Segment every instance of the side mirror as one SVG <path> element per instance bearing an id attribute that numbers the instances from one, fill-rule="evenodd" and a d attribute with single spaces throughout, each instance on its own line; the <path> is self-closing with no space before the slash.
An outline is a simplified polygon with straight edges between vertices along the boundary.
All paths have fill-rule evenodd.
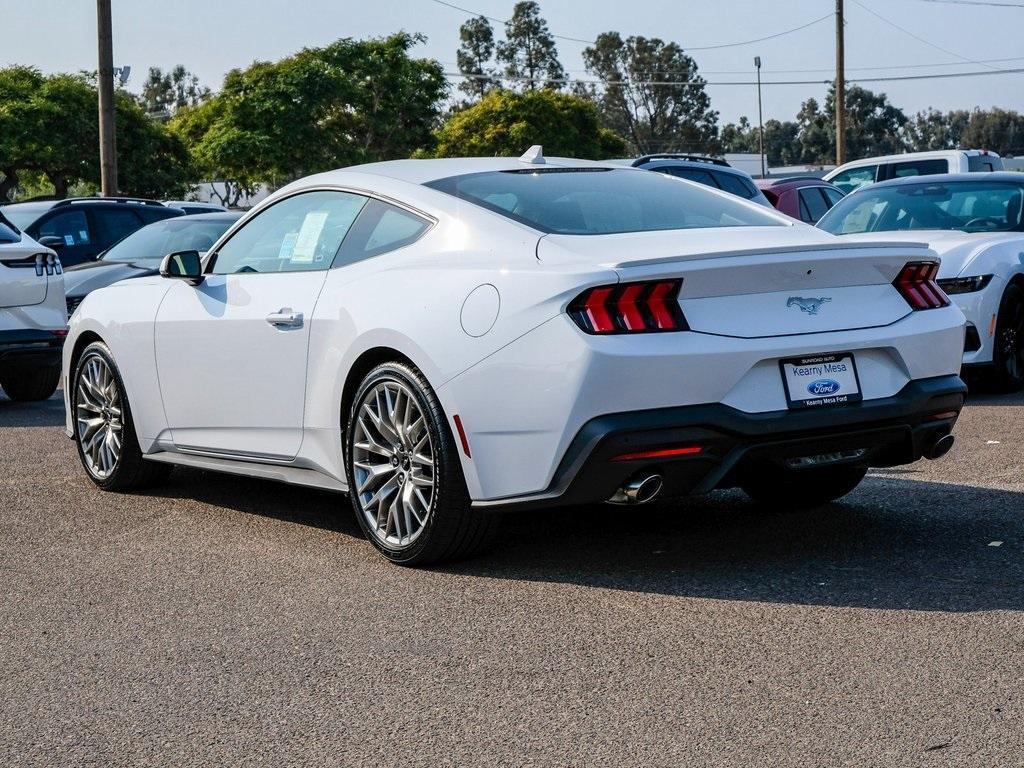
<path id="1" fill-rule="evenodd" d="M 160 273 L 162 277 L 185 280 L 193 285 L 198 285 L 203 282 L 202 263 L 199 252 L 195 250 L 187 250 L 168 254 L 163 258 L 160 268 Z"/>
<path id="2" fill-rule="evenodd" d="M 52 236 L 44 236 L 38 239 L 39 244 L 52 250 L 57 251 L 65 247 L 66 244 L 64 239 L 60 237 L 50 235 Z"/>

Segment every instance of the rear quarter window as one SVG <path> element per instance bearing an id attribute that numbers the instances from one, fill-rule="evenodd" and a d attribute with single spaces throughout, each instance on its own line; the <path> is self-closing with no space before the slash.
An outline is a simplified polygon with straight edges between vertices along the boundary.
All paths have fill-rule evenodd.
<path id="1" fill-rule="evenodd" d="M 717 172 L 714 175 L 721 188 L 725 191 L 747 199 L 751 199 L 757 195 L 757 190 L 755 186 L 742 177 L 735 174 Z"/>
<path id="2" fill-rule="evenodd" d="M 929 159 L 927 160 L 922 160 L 894 163 L 889 166 L 891 170 L 891 178 L 900 178 L 912 176 L 942 174 L 950 172 L 948 160 L 942 159 Z"/>

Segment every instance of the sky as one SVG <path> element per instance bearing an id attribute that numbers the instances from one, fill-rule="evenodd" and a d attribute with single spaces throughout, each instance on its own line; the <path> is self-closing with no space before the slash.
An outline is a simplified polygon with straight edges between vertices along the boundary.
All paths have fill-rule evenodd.
<path id="1" fill-rule="evenodd" d="M 723 123 L 758 115 L 756 86 L 723 84 L 754 81 L 753 56 L 762 57 L 764 118 L 792 119 L 805 98 L 822 100 L 835 63 L 834 0 L 586 0 L 541 0 L 541 10 L 553 34 L 588 40 L 608 30 L 671 40 L 690 50 L 707 82 L 709 95 Z M 435 58 L 454 73 L 459 26 L 470 15 L 432 0 L 113 0 L 114 65 L 131 65 L 133 72 L 127 87 L 137 91 L 149 65 L 168 68 L 180 62 L 216 91 L 226 71 L 259 60 L 276 60 L 305 47 L 322 45 L 339 38 L 381 36 L 401 29 L 426 35 L 427 41 L 415 49 L 415 55 Z M 846 62 L 848 79 L 1024 68 L 1024 0 L 846 0 Z M 6 33 L 0 63 L 33 65 L 46 72 L 96 69 L 95 3 L 90 0 L 0 0 Z M 909 114 L 930 107 L 943 110 L 998 106 L 1024 112 L 1024 73 L 861 84 L 888 94 L 892 102 Z M 558 39 L 559 57 L 571 76 L 589 80 L 582 63 L 583 43 Z M 500 19 L 509 17 L 514 0 L 451 0 L 454 5 Z M 801 30 L 756 43 L 703 50 L 694 50 L 763 38 L 810 24 Z M 770 85 L 778 80 L 814 80 L 812 84 Z"/>

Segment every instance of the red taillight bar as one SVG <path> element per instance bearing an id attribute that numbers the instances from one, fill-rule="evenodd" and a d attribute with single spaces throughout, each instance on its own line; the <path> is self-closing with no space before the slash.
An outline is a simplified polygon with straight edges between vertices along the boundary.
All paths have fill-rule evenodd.
<path id="1" fill-rule="evenodd" d="M 893 285 L 914 311 L 946 307 L 951 303 L 936 281 L 938 270 L 938 264 L 931 262 L 910 262 L 904 266 L 894 281 Z"/>
<path id="2" fill-rule="evenodd" d="M 678 297 L 682 282 L 681 278 L 627 283 L 590 288 L 576 298 L 568 307 L 568 313 L 581 329 L 590 334 L 611 334 L 644 333 L 689 330 L 678 302 Z"/>
<path id="3" fill-rule="evenodd" d="M 624 454 L 614 457 L 613 461 L 630 461 L 643 459 L 666 458 L 698 454 L 703 451 L 703 447 L 698 445 L 690 445 L 673 448 L 650 450 Z"/>

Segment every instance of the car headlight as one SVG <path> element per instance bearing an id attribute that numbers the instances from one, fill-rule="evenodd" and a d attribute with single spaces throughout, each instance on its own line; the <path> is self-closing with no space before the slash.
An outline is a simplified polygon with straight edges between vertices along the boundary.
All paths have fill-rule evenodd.
<path id="1" fill-rule="evenodd" d="M 937 280 L 939 285 L 947 295 L 970 293 L 982 290 L 988 286 L 993 276 L 992 274 L 971 277 L 944 279 Z"/>

